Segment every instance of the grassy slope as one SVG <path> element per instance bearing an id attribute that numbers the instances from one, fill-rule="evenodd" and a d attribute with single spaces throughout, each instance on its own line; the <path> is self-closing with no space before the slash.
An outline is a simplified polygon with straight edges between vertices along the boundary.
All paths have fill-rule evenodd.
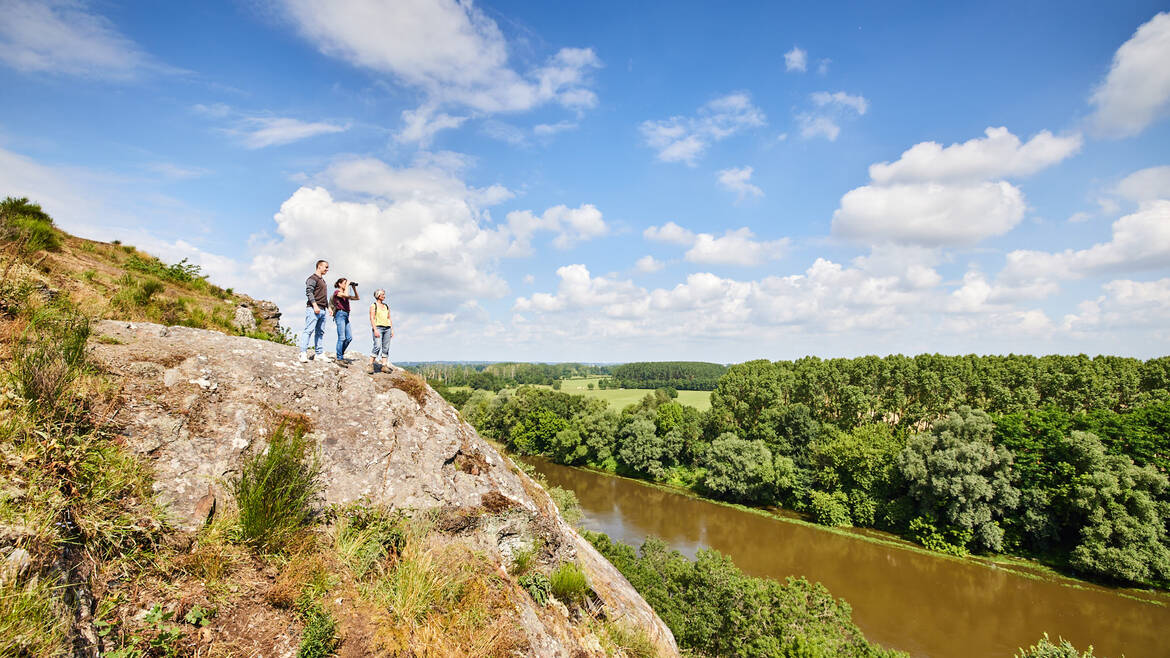
<path id="1" fill-rule="evenodd" d="M 218 287 L 197 276 L 185 281 L 173 275 L 176 269 L 157 262 L 153 257 L 131 246 L 98 242 L 63 234 L 61 251 L 39 253 L 28 260 L 30 267 L 24 269 L 25 276 L 65 295 L 80 315 L 91 318 L 148 321 L 171 325 L 178 324 L 236 334 L 242 334 L 233 324 L 236 308 L 242 303 L 253 303 L 252 299 Z M 266 322 L 254 314 L 258 328 L 249 336 L 280 341 L 280 331 L 273 321 Z M 159 265 L 149 272 L 133 268 L 134 263 Z"/>
<path id="2" fill-rule="evenodd" d="M 606 400 L 616 411 L 628 405 L 636 403 L 649 393 L 653 393 L 653 389 L 611 389 L 601 390 L 596 386 L 602 377 L 563 379 L 561 391 L 566 393 L 579 394 L 594 398 Z M 679 395 L 677 401 L 681 404 L 694 407 L 701 411 L 705 411 L 710 408 L 710 391 L 678 391 Z M 594 386 L 593 391 L 587 388 L 591 382 Z"/>

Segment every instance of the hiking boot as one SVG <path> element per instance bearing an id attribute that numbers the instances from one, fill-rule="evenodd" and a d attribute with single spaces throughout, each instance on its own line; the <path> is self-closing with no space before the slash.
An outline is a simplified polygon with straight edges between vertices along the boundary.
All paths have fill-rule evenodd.
<path id="1" fill-rule="evenodd" d="M 373 362 L 372 362 L 368 365 L 367 372 L 371 375 L 375 373 L 375 366 Z"/>

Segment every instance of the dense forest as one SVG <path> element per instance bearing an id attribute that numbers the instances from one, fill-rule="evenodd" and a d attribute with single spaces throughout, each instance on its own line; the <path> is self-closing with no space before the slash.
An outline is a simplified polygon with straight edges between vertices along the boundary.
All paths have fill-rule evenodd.
<path id="1" fill-rule="evenodd" d="M 622 364 L 611 369 L 611 377 L 600 382 L 601 388 L 614 388 L 647 389 L 670 388 L 677 390 L 691 390 L 708 391 L 714 389 L 727 368 L 720 364 L 701 362 L 637 362 Z"/>
<path id="2" fill-rule="evenodd" d="M 520 453 L 545 455 L 560 463 L 586 466 L 688 487 L 708 497 L 747 504 L 787 506 L 827 525 L 876 527 L 898 533 L 935 550 L 958 554 L 972 551 L 1026 555 L 1091 578 L 1167 587 L 1170 583 L 1170 479 L 1170 359 L 1140 360 L 1108 357 L 951 357 L 925 356 L 746 363 L 732 366 L 719 380 L 707 413 L 677 403 L 661 390 L 617 413 L 601 401 L 530 387 L 494 394 L 478 390 L 463 406 L 464 417 L 482 432 Z"/>

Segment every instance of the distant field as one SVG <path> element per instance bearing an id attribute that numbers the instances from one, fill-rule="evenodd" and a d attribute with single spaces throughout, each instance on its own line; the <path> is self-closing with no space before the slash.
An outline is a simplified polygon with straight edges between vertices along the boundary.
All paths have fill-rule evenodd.
<path id="1" fill-rule="evenodd" d="M 605 400 L 616 410 L 637 402 L 643 398 L 647 393 L 651 393 L 652 389 L 613 389 L 601 390 L 596 386 L 602 377 L 587 377 L 562 380 L 562 392 L 578 394 Z M 705 412 L 710 406 L 710 391 L 680 391 L 677 400 L 680 404 L 694 407 Z M 588 389 L 589 382 L 595 386 L 593 390 Z"/>
<path id="2" fill-rule="evenodd" d="M 606 400 L 613 409 L 617 410 L 641 400 L 652 389 L 613 389 L 601 390 L 596 386 L 602 377 L 588 377 L 562 380 L 562 392 L 581 395 Z M 710 391 L 680 391 L 677 400 L 680 404 L 694 407 L 701 411 L 706 411 L 710 406 Z M 450 390 L 471 390 L 467 386 L 451 386 Z M 588 389 L 589 382 L 595 385 L 593 390 Z M 548 386 L 539 386 L 543 388 L 552 388 Z"/>

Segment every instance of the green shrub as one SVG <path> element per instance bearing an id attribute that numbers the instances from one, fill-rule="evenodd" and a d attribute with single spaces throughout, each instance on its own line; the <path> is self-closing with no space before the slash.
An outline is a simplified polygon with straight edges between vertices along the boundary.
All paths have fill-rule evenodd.
<path id="1" fill-rule="evenodd" d="M 589 587 L 586 576 L 575 562 L 565 562 L 558 566 L 549 579 L 551 584 L 552 593 L 559 599 L 567 604 L 579 604 L 585 600 Z"/>
<path id="2" fill-rule="evenodd" d="M 548 577 L 538 571 L 534 571 L 521 576 L 518 581 L 519 585 L 527 591 L 531 597 L 538 605 L 543 606 L 547 604 L 552 593 L 552 589 L 551 582 Z"/>
<path id="3" fill-rule="evenodd" d="M 385 558 L 400 553 L 405 543 L 405 531 L 402 525 L 402 517 L 391 513 L 385 508 L 355 505 L 339 510 L 335 527 L 335 549 L 341 558 L 359 578 L 374 570 Z"/>
<path id="4" fill-rule="evenodd" d="M 547 492 L 556 505 L 563 519 L 571 525 L 575 525 L 582 519 L 582 510 L 574 491 L 562 488 L 558 486 L 548 488 Z"/>
<path id="5" fill-rule="evenodd" d="M 1070 642 L 1061 638 L 1059 645 L 1053 644 L 1046 633 L 1037 644 L 1027 649 L 1021 649 L 1015 658 L 1093 658 L 1093 650 L 1091 646 L 1084 653 L 1080 653 Z"/>
<path id="6" fill-rule="evenodd" d="M 244 460 L 240 475 L 230 483 L 239 508 L 238 539 L 260 550 L 280 551 L 288 540 L 299 530 L 307 525 L 312 515 L 313 506 L 322 488 L 319 456 L 315 448 L 306 437 L 305 424 L 286 421 L 280 424 L 274 433 L 266 451 L 253 454 Z"/>
<path id="7" fill-rule="evenodd" d="M 51 217 L 43 211 L 39 204 L 32 203 L 26 198 L 7 197 L 0 204 L 0 237 L 2 241 L 17 244 L 23 253 L 32 253 L 43 250 L 56 251 L 60 249 L 62 242 L 61 235 L 53 225 Z"/>
<path id="8" fill-rule="evenodd" d="M 809 508 L 818 523 L 829 526 L 846 527 L 853 525 L 851 519 L 848 507 L 848 498 L 844 492 L 838 491 L 827 493 L 811 489 L 809 493 Z"/>

